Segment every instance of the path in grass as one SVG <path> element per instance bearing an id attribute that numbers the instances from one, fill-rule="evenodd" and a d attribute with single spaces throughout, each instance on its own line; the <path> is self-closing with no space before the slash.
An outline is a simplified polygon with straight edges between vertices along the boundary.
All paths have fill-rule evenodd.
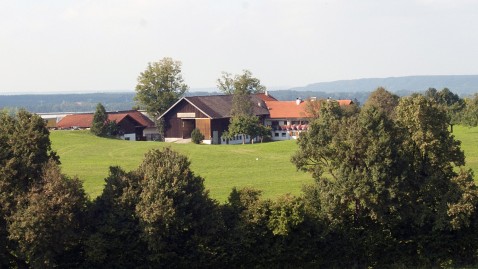
<path id="1" fill-rule="evenodd" d="M 84 183 L 85 190 L 93 198 L 99 195 L 103 189 L 104 179 L 107 175 L 109 166 L 119 165 L 128 171 L 136 169 L 141 162 L 145 153 L 151 149 L 169 146 L 190 158 L 192 170 L 205 179 L 206 188 L 210 190 L 211 197 L 221 202 L 225 202 L 233 186 L 240 188 L 247 186 L 263 190 L 263 197 L 268 198 L 273 198 L 286 193 L 299 195 L 303 184 L 312 182 L 312 177 L 308 173 L 298 172 L 290 162 L 290 157 L 297 149 L 296 141 L 288 141 L 248 145 L 205 145 L 128 141 L 100 138 L 96 137 L 85 131 L 51 131 L 51 137 L 53 149 L 58 152 L 62 165 L 63 172 L 71 176 L 77 175 Z"/>

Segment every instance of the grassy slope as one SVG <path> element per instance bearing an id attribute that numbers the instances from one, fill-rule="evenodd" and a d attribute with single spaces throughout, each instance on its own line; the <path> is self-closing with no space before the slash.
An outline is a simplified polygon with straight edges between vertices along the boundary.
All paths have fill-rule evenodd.
<path id="1" fill-rule="evenodd" d="M 86 131 L 51 131 L 51 138 L 54 150 L 58 152 L 62 165 L 63 172 L 71 176 L 76 175 L 84 181 L 85 189 L 93 198 L 100 194 L 104 183 L 104 179 L 107 175 L 109 166 L 118 165 L 129 171 L 137 168 L 147 151 L 154 148 L 169 146 L 189 157 L 193 171 L 203 177 L 212 197 L 222 202 L 226 200 L 232 188 L 248 186 L 263 190 L 264 197 L 274 197 L 286 193 L 299 194 L 303 184 L 312 182 L 311 175 L 301 172 L 297 172 L 295 168 L 290 162 L 290 158 L 297 148 L 295 141 L 288 141 L 249 145 L 211 145 L 177 144 L 153 142 L 135 142 L 94 137 Z"/>
<path id="2" fill-rule="evenodd" d="M 461 146 L 465 153 L 466 158 L 466 162 L 465 167 L 470 168 L 474 171 L 475 177 L 475 182 L 478 182 L 478 127 L 471 128 L 462 126 L 454 126 L 454 131 L 453 135 L 454 135 L 456 139 L 460 140 L 462 142 L 462 146 Z"/>
<path id="3" fill-rule="evenodd" d="M 169 146 L 189 157 L 193 171 L 204 178 L 206 186 L 210 191 L 211 196 L 219 201 L 225 201 L 233 186 L 240 187 L 248 186 L 264 190 L 264 197 L 274 197 L 286 193 L 299 194 L 303 184 L 312 182 L 310 175 L 296 171 L 294 167 L 290 162 L 290 156 L 298 149 L 294 141 L 288 141 L 249 145 L 210 145 L 176 144 L 153 142 L 135 142 L 107 139 L 95 137 L 84 131 L 52 131 L 51 136 L 53 147 L 61 157 L 63 171 L 70 176 L 76 175 L 83 180 L 86 191 L 93 197 L 100 194 L 104 183 L 104 179 L 108 173 L 108 167 L 112 165 L 118 165 L 127 170 L 133 170 L 139 165 L 147 151 L 154 148 Z M 454 131 L 456 138 L 462 141 L 462 146 L 467 157 L 466 167 L 475 170 L 475 180 L 478 179 L 478 128 L 469 128 L 461 126 L 455 126 Z"/>

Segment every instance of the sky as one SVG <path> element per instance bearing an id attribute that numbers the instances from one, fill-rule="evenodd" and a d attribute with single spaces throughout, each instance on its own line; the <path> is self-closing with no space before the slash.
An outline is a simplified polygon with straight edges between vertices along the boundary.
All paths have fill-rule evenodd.
<path id="1" fill-rule="evenodd" d="M 223 71 L 236 74 L 247 68 L 270 89 L 283 89 L 308 85 L 312 83 L 348 79 L 404 76 L 413 75 L 467 75 L 478 74 L 478 1 L 471 0 L 226 0 L 18 0 L 0 0 L 0 93 L 27 93 L 133 91 L 139 75 L 149 64 L 168 56 L 182 62 L 183 79 L 191 89 L 212 88 Z"/>

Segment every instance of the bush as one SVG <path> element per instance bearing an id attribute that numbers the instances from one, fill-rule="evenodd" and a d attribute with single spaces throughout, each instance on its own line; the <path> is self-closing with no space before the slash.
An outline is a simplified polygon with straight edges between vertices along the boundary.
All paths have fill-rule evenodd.
<path id="1" fill-rule="evenodd" d="M 194 129 L 191 134 L 191 138 L 192 142 L 195 142 L 193 143 L 197 144 L 201 143 L 202 139 L 203 141 L 205 137 L 204 136 L 200 131 L 199 129 Z"/>

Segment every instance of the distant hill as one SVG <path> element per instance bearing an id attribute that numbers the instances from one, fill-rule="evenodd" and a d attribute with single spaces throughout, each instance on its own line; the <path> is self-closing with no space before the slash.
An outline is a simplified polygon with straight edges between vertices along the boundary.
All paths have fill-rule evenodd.
<path id="1" fill-rule="evenodd" d="M 360 103 L 363 104 L 373 90 L 380 86 L 401 96 L 409 95 L 414 92 L 423 92 L 431 87 L 435 88 L 439 90 L 446 87 L 463 97 L 478 92 L 478 75 L 459 75 L 451 76 L 416 76 L 381 78 L 369 78 L 316 83 L 301 87 L 297 87 L 286 90 L 272 90 L 268 92 L 279 100 L 294 100 L 297 98 L 306 98 L 314 96 L 318 98 L 349 99 L 354 99 Z M 4 108 L 15 109 L 24 108 L 31 112 L 92 112 L 95 110 L 97 103 L 102 103 L 108 111 L 125 110 L 131 109 L 135 104 L 134 100 L 135 92 L 110 93 L 59 94 L 35 94 L 13 95 L 0 95 L 0 109 Z M 209 95 L 220 94 L 213 88 L 194 89 L 186 94 L 188 95 Z"/>
<path id="2" fill-rule="evenodd" d="M 323 82 L 311 84 L 303 87 L 297 87 L 289 89 L 290 90 L 298 91 L 321 92 L 370 92 L 381 86 L 392 92 L 421 92 L 431 87 L 439 90 L 446 87 L 450 89 L 451 91 L 460 95 L 467 95 L 473 93 L 478 92 L 478 75 L 445 75 L 441 76 L 410 76 L 400 77 L 378 78 L 368 78 L 349 80 L 343 80 L 328 82 Z"/>

